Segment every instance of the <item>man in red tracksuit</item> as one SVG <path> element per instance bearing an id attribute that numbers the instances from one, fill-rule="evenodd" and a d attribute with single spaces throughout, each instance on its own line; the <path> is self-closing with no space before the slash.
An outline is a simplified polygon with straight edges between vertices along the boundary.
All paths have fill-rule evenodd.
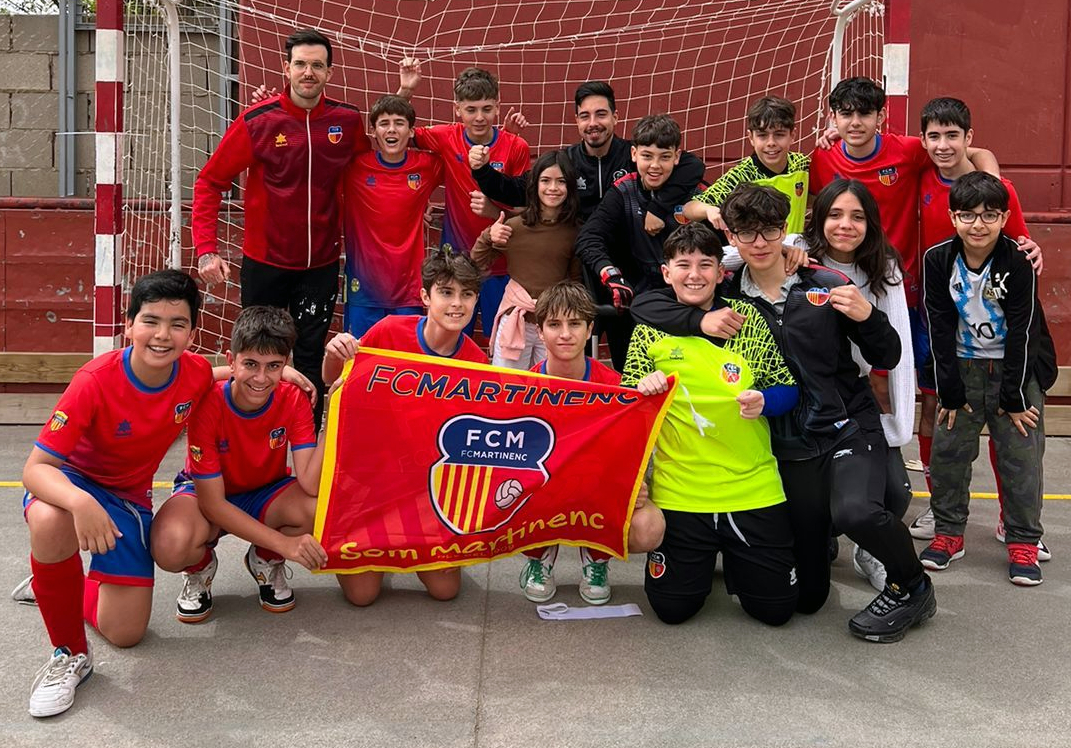
<path id="1" fill-rule="evenodd" d="M 337 297 L 341 245 L 340 190 L 344 170 L 357 154 L 371 149 L 358 108 L 326 98 L 322 93 L 333 72 L 331 42 L 315 30 L 296 31 L 286 40 L 286 90 L 246 110 L 230 127 L 195 181 L 192 228 L 200 275 L 207 283 L 221 283 L 229 277 L 229 265 L 218 255 L 217 222 L 222 196 L 241 172 L 248 171 L 245 187 L 245 227 L 241 273 L 241 306 L 268 305 L 288 309 L 299 332 L 292 363 L 324 393 L 320 372 L 325 343 Z M 323 404 L 317 403 L 316 420 L 319 425 Z"/>

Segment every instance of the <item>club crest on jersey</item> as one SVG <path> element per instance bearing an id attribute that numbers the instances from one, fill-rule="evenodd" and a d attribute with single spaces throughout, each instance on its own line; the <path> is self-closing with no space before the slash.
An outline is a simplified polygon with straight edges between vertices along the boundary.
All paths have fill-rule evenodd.
<path id="1" fill-rule="evenodd" d="M 659 579 L 665 574 L 667 566 L 664 554 L 652 551 L 648 553 L 647 568 L 649 576 L 653 579 Z"/>
<path id="2" fill-rule="evenodd" d="M 54 432 L 60 430 L 68 423 L 68 415 L 62 411 L 57 410 L 53 414 L 49 421 L 49 429 Z"/>
<path id="3" fill-rule="evenodd" d="M 489 163 L 493 169 L 497 171 L 503 171 L 504 167 L 504 162 L 500 161 L 493 161 Z"/>
<path id="4" fill-rule="evenodd" d="M 722 365 L 721 376 L 726 383 L 733 384 L 739 382 L 741 375 L 741 367 L 733 363 L 726 363 Z"/>
<path id="5" fill-rule="evenodd" d="M 288 145 L 287 137 L 282 133 L 278 133 L 275 138 L 274 143 L 275 147 L 284 147 Z"/>
<path id="6" fill-rule="evenodd" d="M 269 437 L 269 445 L 272 450 L 277 449 L 286 445 L 287 441 L 286 427 L 279 427 L 271 430 Z"/>
<path id="7" fill-rule="evenodd" d="M 824 287 L 812 287 L 806 291 L 806 297 L 809 303 L 815 306 L 822 306 L 828 302 L 830 295 L 829 289 Z"/>
<path id="8" fill-rule="evenodd" d="M 407 175 L 407 185 L 410 189 L 415 191 L 419 189 L 422 181 L 420 173 L 413 173 Z"/>
<path id="9" fill-rule="evenodd" d="M 198 446 L 191 444 L 189 447 L 189 453 L 191 458 L 196 462 L 200 462 L 203 457 L 203 450 Z"/>
<path id="10" fill-rule="evenodd" d="M 684 205 L 677 205 L 674 209 L 673 216 L 677 223 L 683 225 L 690 222 L 684 214 Z"/>
<path id="11" fill-rule="evenodd" d="M 883 168 L 878 170 L 878 179 L 880 183 L 886 186 L 890 186 L 896 182 L 898 178 L 898 173 L 895 166 Z"/>
<path id="12" fill-rule="evenodd" d="M 795 195 L 798 197 L 802 197 L 804 193 L 804 183 L 801 181 L 795 183 L 794 187 Z"/>
<path id="13" fill-rule="evenodd" d="M 328 128 L 327 133 L 328 139 L 330 143 L 335 144 L 339 143 L 342 139 L 343 133 L 342 127 L 337 125 L 333 125 Z"/>
<path id="14" fill-rule="evenodd" d="M 539 418 L 495 419 L 472 415 L 459 415 L 448 420 L 439 429 L 437 439 L 440 457 L 429 469 L 430 498 L 439 520 L 456 534 L 474 534 L 496 530 L 510 520 L 528 500 L 534 491 L 546 483 L 550 476 L 544 464 L 555 446 L 555 436 L 550 424 Z"/>
<path id="15" fill-rule="evenodd" d="M 175 406 L 174 415 L 175 423 L 181 423 L 185 421 L 191 413 L 192 407 L 192 401 L 186 401 Z"/>

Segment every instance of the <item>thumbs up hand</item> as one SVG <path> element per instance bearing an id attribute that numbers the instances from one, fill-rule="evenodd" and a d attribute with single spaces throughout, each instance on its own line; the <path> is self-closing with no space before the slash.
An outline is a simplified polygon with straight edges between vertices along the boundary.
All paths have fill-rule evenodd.
<path id="1" fill-rule="evenodd" d="M 512 234 L 512 228 L 505 223 L 506 219 L 505 211 L 501 211 L 497 220 L 490 228 L 490 238 L 494 246 L 498 248 L 503 248 L 507 243 Z"/>

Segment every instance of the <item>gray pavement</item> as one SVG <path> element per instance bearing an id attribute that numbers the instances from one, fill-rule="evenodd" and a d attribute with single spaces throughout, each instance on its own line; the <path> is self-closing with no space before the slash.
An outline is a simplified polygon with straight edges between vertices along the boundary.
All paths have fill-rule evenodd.
<path id="1" fill-rule="evenodd" d="M 1028 590 L 1007 582 L 1005 549 L 993 538 L 998 503 L 976 499 L 967 532 L 967 556 L 936 576 L 939 615 L 898 644 L 876 645 L 853 639 L 846 620 L 875 595 L 852 571 L 846 540 L 834 569 L 834 590 L 823 611 L 774 630 L 750 620 L 718 584 L 701 615 L 679 628 L 662 625 L 648 609 L 642 590 L 643 558 L 613 564 L 614 602 L 637 602 L 644 617 L 599 621 L 541 622 L 516 585 L 520 561 L 509 559 L 464 570 L 463 592 L 454 602 L 436 603 L 422 594 L 415 578 L 395 574 L 377 604 L 361 611 L 345 604 L 332 577 L 294 570 L 298 607 L 286 616 L 264 613 L 240 560 L 244 546 L 232 537 L 221 543 L 213 618 L 197 627 L 177 623 L 172 615 L 179 577 L 158 572 L 153 618 L 145 642 L 130 650 L 116 650 L 94 635 L 96 672 L 81 688 L 73 710 L 50 720 L 36 721 L 25 712 L 31 679 L 50 651 L 37 609 L 0 600 L 5 676 L 0 682 L 0 746 L 462 746 L 734 746 L 1065 746 L 1071 744 L 1071 684 L 1062 673 L 1071 656 L 1067 622 L 1071 612 L 1071 501 L 1047 500 L 1042 520 L 1054 559 L 1043 565 L 1045 584 Z M 28 540 L 21 514 L 21 489 L 0 487 L 0 593 L 9 590 L 27 573 Z M 0 431 L 0 480 L 16 480 L 37 428 L 21 427 Z M 1071 440 L 1050 439 L 1046 456 L 1047 494 L 1071 494 Z M 557 571 L 560 601 L 579 605 L 577 553 L 563 550 Z M 992 491 L 989 468 L 978 462 L 974 489 Z M 180 453 L 173 449 L 157 480 L 173 477 Z M 908 518 L 925 504 L 917 499 Z"/>

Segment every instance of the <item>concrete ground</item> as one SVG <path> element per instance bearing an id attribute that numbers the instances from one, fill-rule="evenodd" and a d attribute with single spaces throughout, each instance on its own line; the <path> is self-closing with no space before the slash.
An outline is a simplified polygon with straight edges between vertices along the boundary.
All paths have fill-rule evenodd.
<path id="1" fill-rule="evenodd" d="M 1034 748 L 1069 745 L 1071 686 L 1061 669 L 1071 658 L 1067 622 L 1071 617 L 1071 501 L 1047 500 L 1043 518 L 1054 560 L 1042 565 L 1046 583 L 1028 590 L 1008 583 L 1004 549 L 993 537 L 998 503 L 980 499 L 973 503 L 965 558 L 935 577 L 940 612 L 899 644 L 877 645 L 857 640 L 847 632 L 847 620 L 876 594 L 852 572 L 847 541 L 834 565 L 834 591 L 822 612 L 771 630 L 751 620 L 717 587 L 699 616 L 678 628 L 662 625 L 648 609 L 642 590 L 643 558 L 613 564 L 614 602 L 637 602 L 645 616 L 603 621 L 541 621 L 516 584 L 520 562 L 514 558 L 466 569 L 460 598 L 446 604 L 431 601 L 412 577 L 395 576 L 377 604 L 361 611 L 345 604 L 332 577 L 294 571 L 299 606 L 286 616 L 264 613 L 257 604 L 254 585 L 241 565 L 242 544 L 231 537 L 221 543 L 213 618 L 198 626 L 181 625 L 172 617 L 179 577 L 158 572 L 153 620 L 145 641 L 132 650 L 117 650 L 94 636 L 96 667 L 68 714 L 36 721 L 26 711 L 32 676 L 50 652 L 37 609 L 0 599 L 5 677 L 0 680 L 0 746 L 475 746 L 733 746 L 1027 746 Z M 28 573 L 28 541 L 21 514 L 21 489 L 0 487 L 0 591 L 7 592 Z M 21 427 L 0 431 L 0 481 L 16 480 L 37 428 Z M 1071 494 L 1071 440 L 1049 439 L 1046 458 L 1047 494 Z M 558 567 L 559 601 L 579 605 L 577 554 L 564 551 Z M 992 491 L 989 467 L 977 463 L 975 491 Z M 174 449 L 157 479 L 168 480 L 180 462 Z M 915 500 L 908 517 L 925 507 L 925 499 Z"/>

